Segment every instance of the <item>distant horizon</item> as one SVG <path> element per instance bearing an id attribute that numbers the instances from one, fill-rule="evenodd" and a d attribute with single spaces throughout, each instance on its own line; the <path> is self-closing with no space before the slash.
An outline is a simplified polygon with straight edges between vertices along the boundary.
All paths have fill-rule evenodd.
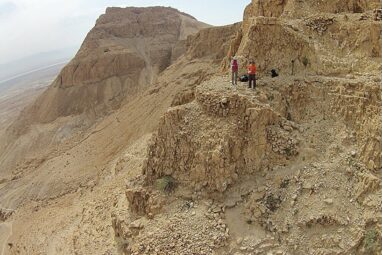
<path id="1" fill-rule="evenodd" d="M 60 65 L 67 64 L 70 60 L 71 59 L 67 59 L 67 60 L 52 64 L 51 65 L 43 66 L 39 68 L 24 72 L 11 77 L 7 78 L 4 80 L 0 80 L 0 85 L 7 82 L 11 81 L 18 78 L 23 77 L 30 74 L 41 71 L 55 67 Z"/>
<path id="2" fill-rule="evenodd" d="M 47 55 L 51 54 L 55 52 L 65 52 L 63 51 L 72 52 L 74 55 L 80 48 L 80 46 L 71 46 L 73 47 L 69 47 L 47 51 L 36 52 L 32 54 L 28 55 L 12 60 L 6 63 L 0 63 L 0 66 L 18 62 L 22 61 L 26 59 L 35 58 L 39 56 L 40 55 Z"/>
<path id="3" fill-rule="evenodd" d="M 171 7 L 195 17 L 199 21 L 215 26 L 219 26 L 231 24 L 242 21 L 243 14 L 245 6 L 251 2 L 248 0 L 239 0 L 234 3 L 226 1 L 221 1 L 215 0 L 209 1 L 195 0 L 191 3 L 185 0 L 130 0 L 126 6 L 126 1 L 116 0 L 52 0 L 47 3 L 43 3 L 39 0 L 0 0 L 0 35 L 2 39 L 0 42 L 0 65 L 8 64 L 15 61 L 19 61 L 32 56 L 43 53 L 62 50 L 66 48 L 74 48 L 79 49 L 88 32 L 93 28 L 98 17 L 104 13 L 107 7 L 145 7 L 156 6 Z"/>
<path id="4" fill-rule="evenodd" d="M 63 49 L 51 51 L 41 52 L 23 57 L 24 58 L 14 60 L 5 64 L 0 64 L 0 84 L 9 82 L 20 77 L 24 76 L 37 71 L 42 70 L 61 63 L 68 62 L 72 59 L 78 50 L 77 46 Z"/>

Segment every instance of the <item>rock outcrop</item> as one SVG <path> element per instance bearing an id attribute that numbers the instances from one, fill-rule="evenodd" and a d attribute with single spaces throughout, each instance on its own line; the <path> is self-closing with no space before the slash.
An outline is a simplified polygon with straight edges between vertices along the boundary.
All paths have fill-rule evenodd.
<path id="1" fill-rule="evenodd" d="M 192 201 L 220 201 L 208 210 L 220 214 L 229 229 L 229 244 L 225 254 L 230 254 L 236 250 L 243 254 L 260 254 L 272 251 L 276 254 L 319 254 L 323 253 L 378 254 L 381 248 L 377 241 L 382 237 L 377 230 L 380 225 L 381 184 L 380 165 L 382 153 L 380 138 L 380 90 L 378 84 L 365 78 L 356 80 L 313 76 L 308 78 L 279 79 L 263 78 L 257 93 L 241 88 L 233 89 L 227 82 L 227 78 L 215 77 L 198 86 L 193 101 L 170 108 L 161 120 L 157 133 L 153 137 L 148 150 L 148 158 L 143 169 L 147 189 L 151 189 L 156 180 L 164 176 L 172 176 L 180 187 L 176 195 L 192 193 Z M 263 240 L 257 236 L 263 230 L 268 235 Z M 244 236 L 244 240 L 235 241 L 236 236 Z M 242 229 L 257 231 L 250 234 Z"/>
<path id="2" fill-rule="evenodd" d="M 310 15 L 313 13 L 334 13 L 334 14 L 346 12 L 349 13 L 361 13 L 367 11 L 372 10 L 376 8 L 380 5 L 380 1 L 376 0 L 344 0 L 322 1 L 306 0 L 308 1 L 292 0 L 252 0 L 252 3 L 247 11 L 249 13 L 253 16 L 275 17 L 279 17 L 283 15 L 291 17 L 298 17 Z"/>
<path id="3" fill-rule="evenodd" d="M 154 138 L 149 149 L 149 158 L 144 169 L 147 183 L 152 184 L 156 179 L 169 174 L 185 185 L 190 185 L 198 189 L 204 187 L 212 191 L 224 191 L 241 176 L 260 171 L 260 169 L 272 167 L 273 164 L 279 164 L 298 153 L 298 140 L 287 120 L 283 118 L 269 107 L 260 102 L 258 98 L 251 100 L 247 97 L 226 91 L 222 91 L 218 87 L 224 80 L 214 80 L 209 87 L 209 82 L 196 91 L 195 101 L 186 105 L 174 107 L 167 112 L 161 121 L 158 133 Z"/>
<path id="4" fill-rule="evenodd" d="M 12 254 L 208 254 L 231 255 L 274 254 L 382 254 L 382 202 L 381 84 L 380 5 L 376 0 L 317 1 L 311 0 L 254 0 L 245 10 L 244 21 L 230 26 L 207 28 L 186 38 L 184 33 L 173 34 L 180 15 L 184 26 L 197 27 L 199 23 L 187 15 L 165 8 L 147 9 L 151 15 L 154 9 L 173 15 L 170 32 L 161 22 L 136 30 L 136 22 L 147 19 L 141 8 L 109 9 L 99 20 L 75 59 L 62 73 L 48 93 L 54 89 L 79 95 L 87 94 L 93 86 L 99 87 L 93 118 L 107 109 L 116 107 L 127 98 L 119 85 L 123 79 L 126 84 L 126 95 L 138 90 L 137 85 L 155 83 L 141 94 L 104 119 L 85 135 L 81 134 L 58 145 L 57 150 L 45 157 L 33 157 L 11 169 L 12 176 L 0 179 L 1 208 L 0 213 L 1 227 L 6 230 L 6 251 Z M 245 83 L 233 87 L 227 74 L 228 59 L 237 54 L 241 68 L 249 58 L 255 58 L 259 68 L 256 90 L 248 89 Z M 49 124 L 36 125 L 34 136 L 47 137 L 50 133 L 42 133 Z M 88 115 L 86 99 L 83 106 L 74 105 L 72 113 Z M 59 131 L 63 137 L 71 127 L 65 118 L 58 118 L 67 125 Z M 21 138 L 14 148 L 31 148 Z M 269 75 L 269 68 L 277 68 L 280 75 L 274 78 Z M 67 115 L 55 111 L 44 120 Z M 124 12 L 129 12 L 134 19 L 124 20 Z M 0 163 L 13 160 L 9 157 L 0 157 Z M 148 40 L 151 34 L 158 35 L 158 40 Z M 155 34 L 162 29 L 168 34 Z M 137 83 L 129 83 L 130 79 L 138 79 Z M 13 153 L 14 158 L 24 154 Z"/>
<path id="5" fill-rule="evenodd" d="M 268 72 L 272 69 L 276 69 L 285 74 L 310 73 L 332 75 L 344 75 L 354 72 L 369 72 L 380 68 L 381 49 L 380 28 L 380 23 L 374 20 L 373 10 L 381 7 L 380 2 L 375 0 L 371 1 L 352 0 L 344 1 L 313 1 L 279 0 L 264 1 L 260 0 L 254 0 L 246 9 L 242 26 L 235 39 L 231 44 L 231 48 L 223 66 L 227 67 L 228 59 L 236 54 L 244 65 L 251 59 L 255 59 L 260 70 Z M 366 61 L 363 56 L 368 56 Z"/>

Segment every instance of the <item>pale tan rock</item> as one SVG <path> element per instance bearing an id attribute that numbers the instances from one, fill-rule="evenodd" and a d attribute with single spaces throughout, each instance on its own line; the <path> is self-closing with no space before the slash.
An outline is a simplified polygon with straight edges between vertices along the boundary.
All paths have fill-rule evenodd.
<path id="1" fill-rule="evenodd" d="M 118 109 L 126 100 L 154 83 L 158 75 L 180 56 L 185 53 L 186 48 L 175 48 L 178 42 L 186 39 L 188 35 L 196 34 L 199 30 L 209 26 L 185 14 L 171 8 L 160 7 L 140 8 L 114 8 L 107 8 L 106 13 L 99 18 L 94 28 L 90 31 L 74 59 L 64 68 L 50 87 L 25 113 L 22 117 L 23 121 L 22 125 L 51 122 L 60 117 L 83 114 L 98 118 L 113 110 Z M 176 57 L 172 56 L 174 50 Z"/>
<path id="2" fill-rule="evenodd" d="M 58 144 L 56 149 L 41 156 L 35 145 L 42 147 L 50 142 L 28 144 L 29 135 L 50 141 L 47 137 L 57 135 L 46 130 L 48 126 L 61 125 L 60 132 L 82 124 L 80 114 L 74 123 L 60 117 L 55 123 L 39 124 L 0 155 L 2 175 L 4 162 L 23 157 L 24 153 L 14 153 L 15 149 L 33 150 L 33 160 L 26 157 L 25 162 L 12 169 L 15 175 L 1 179 L 1 202 L 18 208 L 4 220 L 0 238 L 12 244 L 11 254 L 144 254 L 234 254 L 240 246 L 248 248 L 242 254 L 275 254 L 286 251 L 292 254 L 368 254 L 363 244 L 367 236 L 381 236 L 381 189 L 379 172 L 381 151 L 380 45 L 380 24 L 371 18 L 373 1 L 272 1 L 255 1 L 246 10 L 243 24 L 206 29 L 182 42 L 177 41 L 171 51 L 170 61 L 177 61 L 159 75 L 156 83 L 119 110 L 99 122 L 94 128 Z M 94 60 L 89 52 L 80 52 L 86 61 L 77 68 L 85 73 L 77 74 L 73 65 L 67 70 L 65 82 L 70 85 L 56 88 L 73 91 L 78 88 L 70 82 L 90 81 L 82 89 L 104 78 L 103 73 L 116 74 L 100 92 L 100 98 L 113 98 L 114 92 L 121 90 L 126 68 L 134 69 L 130 57 L 142 67 L 138 56 L 118 48 L 109 50 L 104 51 L 98 60 Z M 241 72 L 245 72 L 246 50 L 253 52 L 259 65 L 259 81 L 256 93 L 240 85 L 234 90 L 229 85 L 229 77 L 221 75 L 217 70 L 224 57 L 240 53 Z M 158 178 L 170 174 L 179 182 L 175 192 L 165 196 L 150 185 Z M 115 9 L 117 35 L 134 32 L 135 26 L 125 26 L 123 13 Z M 280 78 L 268 78 L 268 67 L 280 67 Z M 294 76 L 290 75 L 290 58 L 297 57 Z M 148 58 L 162 58 L 162 52 L 146 52 Z M 53 107 L 51 116 L 48 109 L 40 113 L 50 118 L 58 112 Z M 152 66 L 157 71 L 167 65 L 165 61 Z M 113 21 L 103 16 L 100 24 L 104 26 Z M 90 40 L 87 47 L 97 49 L 97 41 Z M 119 50 L 124 52 L 114 60 L 124 63 L 110 64 Z M 139 151 L 129 148 L 133 142 L 141 145 Z M 199 205 L 187 210 L 190 200 Z M 227 196 L 240 197 L 234 201 L 226 200 Z M 303 68 L 304 55 L 310 62 Z M 145 177 L 147 186 L 140 189 Z M 376 245 L 376 254 L 380 253 L 381 247 Z M 146 147 L 153 131 L 152 142 Z M 151 27 L 141 29 L 151 33 Z M 227 57 L 221 66 L 227 67 Z M 58 96 L 54 100 L 69 100 Z M 290 180 L 282 185 L 280 180 Z M 351 157 L 351 150 L 358 152 Z M 244 239 L 237 245 L 238 238 Z"/>

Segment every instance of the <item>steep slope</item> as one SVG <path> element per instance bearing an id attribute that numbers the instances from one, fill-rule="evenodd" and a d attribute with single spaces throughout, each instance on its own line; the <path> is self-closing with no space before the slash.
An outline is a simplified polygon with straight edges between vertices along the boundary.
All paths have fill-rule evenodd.
<path id="1" fill-rule="evenodd" d="M 135 97 L 84 134 L 69 138 L 47 157 L 37 157 L 16 169 L 22 173 L 12 180 L 3 180 L 0 185 L 0 200 L 2 204 L 0 230 L 0 244 L 9 244 L 3 249 L 10 254 L 228 254 L 242 255 L 257 254 L 329 254 L 380 254 L 382 237 L 381 134 L 381 70 L 380 33 L 381 21 L 375 18 L 372 8 L 382 8 L 376 1 L 349 0 L 345 1 L 254 0 L 246 9 L 243 22 L 230 26 L 204 29 L 174 46 L 171 61 L 176 61 L 158 75 L 155 84 Z M 217 69 L 227 70 L 228 57 L 238 55 L 242 67 L 253 57 L 259 65 L 258 86 L 255 92 L 243 86 L 231 87 L 228 76 Z M 273 79 L 269 77 L 269 68 L 277 68 L 281 76 Z"/>
<path id="2" fill-rule="evenodd" d="M 381 134 L 382 130 L 381 115 L 381 21 L 375 18 L 372 8 L 382 7 L 377 1 L 255 1 L 247 8 L 242 26 L 231 43 L 228 56 L 237 55 L 244 64 L 253 57 L 259 65 L 259 87 L 254 92 L 242 87 L 234 88 L 227 83 L 230 77 L 216 76 L 197 87 L 193 101 L 170 108 L 162 118 L 158 129 L 149 144 L 148 158 L 143 167 L 143 174 L 140 179 L 129 183 L 126 198 L 129 203 L 129 212 L 117 215 L 115 221 L 116 236 L 123 239 L 125 254 L 380 254 L 382 250 L 382 202 L 381 171 L 382 153 Z M 268 78 L 270 68 L 277 68 L 282 76 L 275 79 Z M 162 198 L 159 190 L 173 192 Z M 168 226 L 172 231 L 161 230 L 162 226 Z M 227 67 L 227 58 L 221 65 Z"/>
<path id="3" fill-rule="evenodd" d="M 59 117 L 86 113 L 96 117 L 102 115 L 105 111 L 117 108 L 127 96 L 133 96 L 137 91 L 150 85 L 155 81 L 158 74 L 171 64 L 173 49 L 178 42 L 186 39 L 188 35 L 196 33 L 207 25 L 197 21 L 192 17 L 179 12 L 175 9 L 160 7 L 151 8 L 108 8 L 105 14 L 98 19 L 94 28 L 90 31 L 75 58 L 63 69 L 50 89 L 37 101 L 28 114 L 34 122 L 50 122 Z"/>
<path id="4" fill-rule="evenodd" d="M 228 49 L 229 43 L 234 37 L 237 25 L 231 26 L 205 29 L 187 39 L 182 46 L 185 53 L 169 67 L 158 75 L 156 83 L 146 90 L 132 98 L 118 110 L 103 119 L 86 132 L 67 139 L 47 155 L 37 155 L 36 159 L 25 163 L 14 170 L 15 179 L 11 180 L 4 180 L 0 185 L 1 212 L 4 212 L 4 230 L 9 229 L 7 224 L 11 223 L 12 235 L 6 232 L 7 243 L 12 243 L 5 249 L 11 254 L 78 254 L 119 254 L 121 244 L 115 239 L 111 213 L 125 210 L 127 204 L 123 202 L 126 180 L 131 180 L 141 175 L 141 168 L 146 157 L 147 144 L 152 132 L 157 129 L 160 118 L 171 105 L 181 105 L 193 100 L 195 87 L 214 74 Z M 121 208 L 114 208 L 115 199 L 121 200 Z M 208 47 L 214 42 L 219 42 L 220 47 Z M 6 214 L 7 209 L 11 209 L 10 214 Z M 94 226 L 100 226 L 98 231 Z"/>
<path id="5" fill-rule="evenodd" d="M 316 1 L 260 1 L 254 0 L 246 9 L 242 28 L 232 44 L 228 57 L 236 54 L 245 63 L 250 58 L 255 59 L 261 72 L 260 76 L 264 73 L 269 73 L 271 69 L 276 69 L 283 75 L 307 74 L 346 78 L 357 76 L 363 76 L 372 84 L 365 98 L 378 96 L 378 84 L 382 67 L 382 56 L 381 21 L 376 18 L 373 8 L 382 7 L 380 1 L 337 1 L 317 3 Z M 378 142 L 365 136 L 361 143 L 363 147 L 375 148 Z M 374 168 L 380 167 L 381 163 L 377 160 Z M 336 93 L 342 94 L 342 89 L 337 89 Z M 369 159 L 367 156 L 364 163 L 368 164 Z M 379 130 L 373 130 L 376 137 Z M 378 150 L 374 156 L 380 154 Z"/>
<path id="6" fill-rule="evenodd" d="M 300 1 L 294 0 L 276 1 L 266 1 L 254 0 L 245 10 L 243 25 L 231 47 L 228 58 L 236 54 L 246 63 L 249 57 L 255 59 L 260 70 L 267 72 L 274 68 L 278 70 L 285 75 L 309 72 L 313 74 L 337 76 L 344 76 L 350 73 L 369 73 L 378 70 L 381 66 L 380 58 L 381 56 L 380 21 L 375 20 L 373 9 L 381 6 L 378 0 L 366 1 L 355 0 L 343 1 Z"/>
<path id="7" fill-rule="evenodd" d="M 186 235 L 187 231 L 181 228 L 175 233 L 168 233 L 163 239 L 156 235 L 157 240 L 151 239 L 148 233 L 154 231 L 157 221 L 172 215 L 166 212 L 178 204 L 193 202 L 198 208 L 185 210 L 183 217 L 189 217 L 192 212 L 204 226 L 211 217 L 223 227 L 223 233 L 215 233 L 218 240 L 212 248 L 216 251 L 206 254 L 266 254 L 270 252 L 277 254 L 379 254 L 382 248 L 379 244 L 381 237 L 381 209 L 382 201 L 380 163 L 382 146 L 380 142 L 381 126 L 381 91 L 378 85 L 362 77 L 356 80 L 313 76 L 274 79 L 262 78 L 257 94 L 241 87 L 234 91 L 226 82 L 229 77 L 217 77 L 198 86 L 194 102 L 171 108 L 164 116 L 150 144 L 147 161 L 143 168 L 145 189 L 150 198 L 154 196 L 158 181 L 170 176 L 175 179 L 178 187 L 172 196 L 182 200 L 176 202 L 169 199 L 154 221 L 147 222 L 137 236 L 128 237 L 132 254 L 150 254 L 150 245 L 142 253 L 137 250 L 143 243 L 154 243 L 163 254 L 168 253 L 165 240 L 172 239 L 180 248 L 183 241 L 176 242 L 176 234 Z M 186 251 L 181 249 L 169 254 L 201 252 L 190 245 Z M 146 216 L 156 213 L 148 201 Z M 363 93 L 374 95 L 368 98 L 352 96 Z M 226 246 L 225 253 L 215 249 Z"/>
<path id="8" fill-rule="evenodd" d="M 171 8 L 157 7 L 149 8 L 108 8 L 105 14 L 98 19 L 94 28 L 90 31 L 75 58 L 64 68 L 50 87 L 32 104 L 26 108 L 0 139 L 0 165 L 3 170 L 0 176 L 10 178 L 10 171 L 16 167 L 16 163 L 23 164 L 20 160 L 26 158 L 34 158 L 55 146 L 59 146 L 64 141 L 78 132 L 84 131 L 102 117 L 115 110 L 139 93 L 155 83 L 158 75 L 180 56 L 186 52 L 185 41 L 188 35 L 194 34 L 207 25 L 196 20 L 192 17 Z"/>

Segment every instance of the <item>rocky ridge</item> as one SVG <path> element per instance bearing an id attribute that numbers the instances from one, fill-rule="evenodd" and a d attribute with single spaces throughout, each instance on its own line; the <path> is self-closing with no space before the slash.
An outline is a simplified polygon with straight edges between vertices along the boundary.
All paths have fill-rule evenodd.
<path id="1" fill-rule="evenodd" d="M 215 77 L 195 88 L 195 100 L 188 100 L 169 109 L 163 117 L 149 145 L 148 158 L 143 167 L 143 190 L 157 189 L 157 182 L 173 178 L 178 186 L 177 190 L 170 196 L 193 204 L 208 203 L 211 207 L 191 215 L 204 214 L 205 225 L 209 217 L 208 212 L 216 212 L 228 235 L 223 248 L 218 244 L 213 252 L 203 251 L 202 254 L 378 254 L 382 248 L 379 244 L 381 239 L 381 148 L 381 79 L 378 73 L 381 68 L 380 35 L 380 22 L 372 17 L 372 8 L 379 7 L 378 3 L 356 1 L 352 4 L 343 3 L 323 4 L 308 2 L 304 12 L 297 15 L 299 1 L 254 1 L 247 9 L 242 26 L 231 43 L 228 56 L 237 55 L 243 63 L 250 58 L 255 58 L 263 75 L 273 66 L 284 71 L 284 78 L 271 79 L 260 76 L 260 86 L 255 93 L 243 88 L 234 88 L 228 84 L 229 77 Z M 341 44 L 340 51 L 333 43 L 343 29 L 356 36 L 347 38 Z M 149 212 L 144 217 L 158 219 L 176 204 L 169 199 L 161 214 Z M 165 249 L 153 251 L 142 249 L 141 254 L 165 254 Z M 128 238 L 129 243 L 144 244 L 133 235 Z M 190 247 L 187 252 L 177 248 L 177 253 L 197 252 Z M 365 35 L 350 31 L 365 31 Z M 141 229 L 152 225 L 151 220 Z M 288 76 L 289 69 L 295 76 Z M 226 68 L 226 60 L 221 67 Z M 177 240 L 174 232 L 172 240 Z"/>
<path id="2" fill-rule="evenodd" d="M 361 154 L 355 141 L 359 139 L 345 118 L 348 104 L 338 103 L 338 94 L 322 98 L 322 87 L 332 86 L 333 79 L 318 77 L 286 79 L 262 79 L 257 94 L 242 87 L 235 89 L 228 85 L 229 77 L 216 77 L 197 86 L 195 101 L 171 108 L 163 117 L 157 134 L 151 140 L 147 156 L 148 160 L 143 165 L 144 177 L 127 185 L 128 190 L 147 195 L 147 199 L 139 199 L 135 201 L 151 201 L 141 215 L 136 215 L 130 202 L 131 221 L 141 222 L 138 232 L 131 232 L 134 226 L 126 226 L 121 230 L 121 221 L 126 222 L 126 215 L 116 216 L 116 227 L 120 236 L 126 236 L 126 254 L 166 254 L 170 250 L 175 254 L 185 254 L 194 252 L 202 254 L 265 254 L 271 252 L 278 254 L 377 254 L 381 247 L 377 244 L 382 236 L 379 231 L 381 224 L 381 178 L 377 168 L 368 169 L 367 164 L 363 163 Z M 183 245 L 177 246 L 177 234 L 192 240 L 193 229 L 185 226 L 161 237 L 154 235 L 165 232 L 154 230 L 157 222 L 167 219 L 163 224 L 172 224 L 172 217 L 183 219 L 175 226 L 187 224 L 197 217 L 202 226 L 208 226 L 210 219 L 215 219 L 216 226 L 210 229 L 220 230 L 219 224 L 223 225 L 222 233 L 212 232 L 209 240 L 223 240 L 213 244 L 213 251 L 209 251 L 206 243 L 203 251 L 196 248 L 200 242 L 195 240 L 195 245 L 188 247 L 185 239 Z M 158 180 L 172 176 L 178 185 L 174 193 L 162 196 L 158 191 Z M 337 87 L 348 86 L 353 87 L 351 80 L 341 79 L 337 81 Z M 378 118 L 380 113 L 376 111 L 370 119 Z M 268 109 L 267 114 L 261 115 L 261 108 Z M 253 111 L 257 113 L 255 121 L 251 122 Z M 373 102 L 369 101 L 369 107 L 373 108 Z M 248 147 L 251 153 L 244 153 Z M 289 95 L 284 100 L 281 95 Z M 146 243 L 156 243 L 152 247 Z M 240 146 L 243 140 L 247 142 Z M 180 211 L 174 212 L 177 207 Z"/>
<path id="3" fill-rule="evenodd" d="M 59 117 L 84 113 L 100 116 L 105 110 L 117 108 L 128 96 L 132 96 L 140 90 L 154 83 L 158 74 L 168 67 L 174 60 L 184 52 L 178 52 L 175 57 L 173 53 L 177 44 L 191 35 L 208 26 L 198 21 L 194 18 L 171 8 L 158 7 L 150 8 L 108 8 L 105 14 L 98 19 L 94 28 L 90 31 L 76 56 L 62 71 L 50 89 L 35 103 L 33 120 L 40 122 L 50 122 Z M 69 95 L 74 101 L 67 102 Z"/>
<path id="4" fill-rule="evenodd" d="M 33 158 L 37 155 L 47 154 L 72 136 L 85 131 L 105 116 L 116 110 L 152 85 L 156 84 L 158 75 L 185 53 L 187 49 L 185 43 L 188 36 L 196 33 L 201 29 L 210 26 L 172 8 L 158 7 L 149 8 L 108 8 L 105 14 L 98 19 L 95 26 L 88 34 L 75 58 L 67 65 L 63 69 L 51 86 L 33 103 L 25 108 L 15 122 L 10 125 L 1 139 L 0 148 L 1 165 L 7 175 L 21 163 L 19 158 Z M 34 147 L 33 154 L 28 148 Z"/>
<path id="5" fill-rule="evenodd" d="M 16 192 L 7 193 L 5 187 L 16 187 L 28 178 L 3 183 L 0 194 L 9 205 L 16 200 L 32 199 L 32 203 L 20 203 L 12 215 L 7 215 L 4 224 L 14 224 L 7 252 L 11 254 L 65 254 L 69 253 L 92 254 L 233 254 L 380 254 L 382 250 L 381 133 L 381 67 L 378 28 L 381 24 L 375 17 L 373 8 L 382 8 L 376 1 L 339 1 L 255 0 L 246 8 L 243 23 L 222 27 L 205 29 L 174 47 L 185 53 L 158 76 L 156 84 L 96 126 L 82 142 L 68 149 L 63 156 L 41 162 L 33 161 L 23 171 L 36 176 L 33 180 L 40 180 L 43 173 L 58 179 L 45 181 L 42 190 L 30 186 L 28 196 L 21 196 Z M 246 88 L 245 84 L 232 87 L 227 76 L 216 69 L 227 70 L 227 57 L 238 55 L 242 66 L 250 58 L 255 58 L 260 68 L 258 86 L 255 91 Z M 278 78 L 267 77 L 270 66 L 281 70 Z M 82 163 L 82 156 L 90 160 L 90 167 Z M 217 41 L 221 47 L 212 47 Z M 54 219 L 45 221 L 54 214 Z"/>

